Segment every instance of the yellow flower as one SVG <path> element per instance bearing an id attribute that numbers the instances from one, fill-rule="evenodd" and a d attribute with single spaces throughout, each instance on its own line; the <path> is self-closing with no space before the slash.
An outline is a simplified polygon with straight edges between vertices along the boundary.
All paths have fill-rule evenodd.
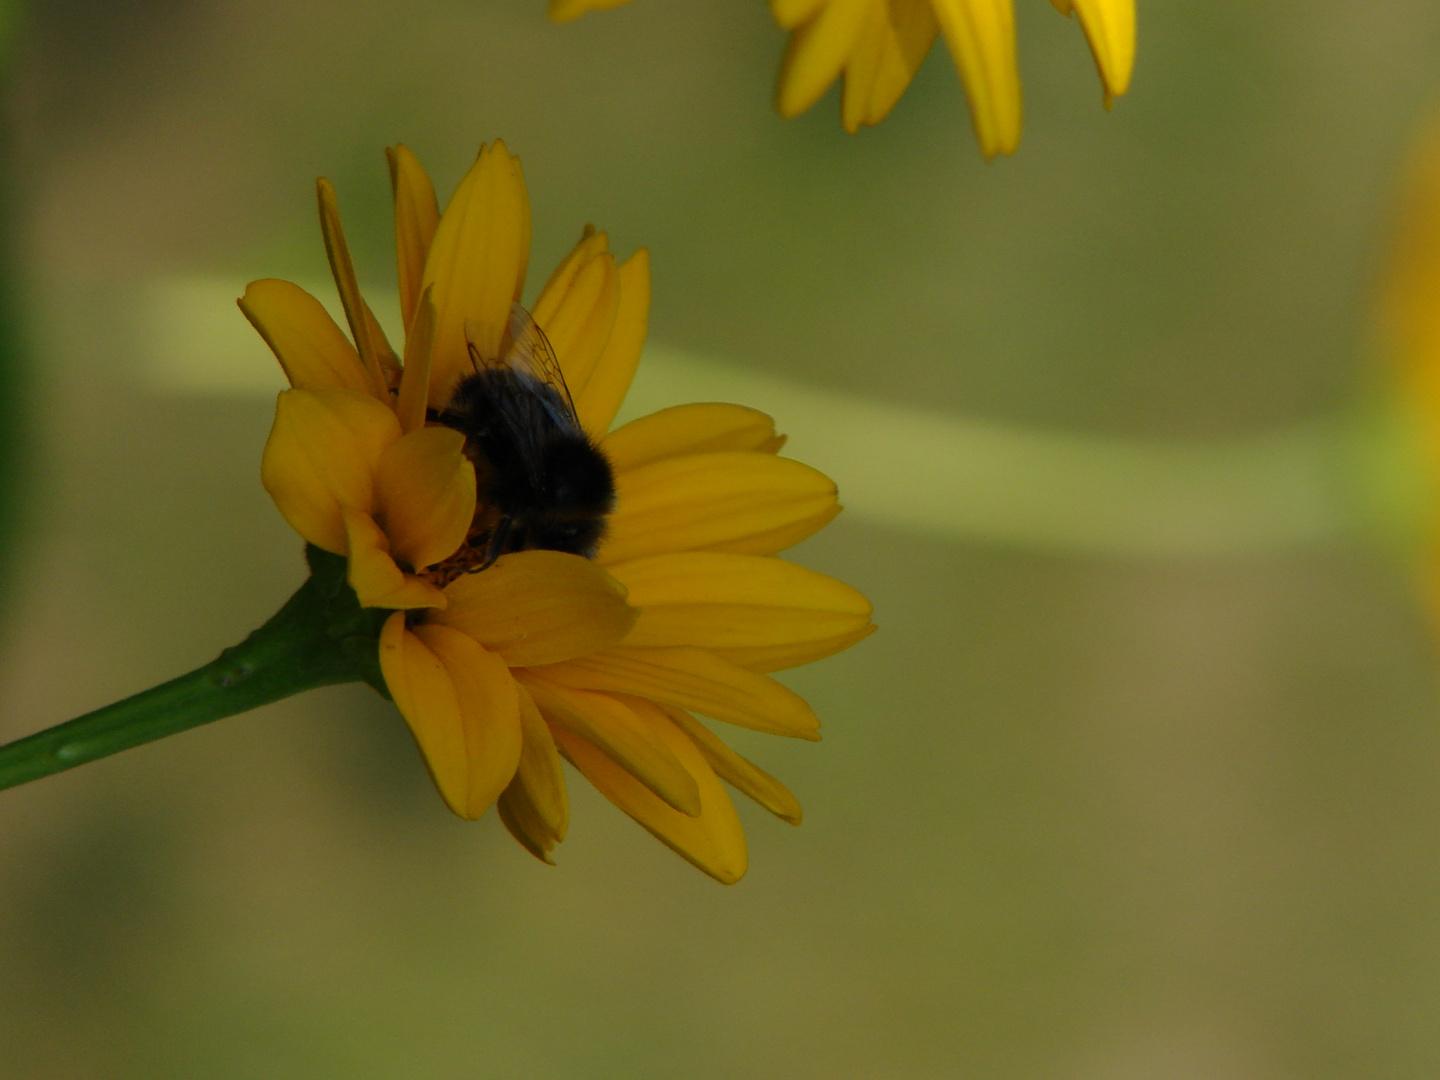
<path id="1" fill-rule="evenodd" d="M 869 602 L 847 585 L 774 557 L 838 514 L 834 483 L 813 469 L 777 454 L 783 442 L 768 416 L 734 404 L 697 404 L 674 407 L 610 430 L 640 358 L 649 313 L 649 267 L 644 249 L 617 264 L 605 235 L 588 228 L 536 299 L 532 315 L 553 345 L 581 423 L 615 471 L 616 503 L 595 561 L 549 549 L 514 552 L 487 566 L 469 534 L 478 515 L 475 473 L 461 433 L 427 422 L 427 410 L 443 407 L 470 364 L 467 341 L 491 353 L 524 286 L 530 234 L 529 207 L 519 163 L 500 142 L 483 148 L 441 216 L 427 175 L 406 147 L 391 150 L 401 307 L 407 333 L 401 363 L 358 291 L 330 185 L 319 181 L 322 231 L 351 334 L 348 338 L 313 297 L 288 281 L 252 282 L 239 305 L 276 354 L 293 388 L 281 393 L 261 477 L 286 520 L 311 544 L 348 558 L 348 580 L 363 606 L 394 609 L 380 636 L 380 670 L 448 806 L 463 817 L 478 818 L 493 801 L 511 834 L 544 861 L 565 834 L 569 816 L 561 756 L 625 812 L 702 870 L 728 884 L 746 872 L 746 841 L 721 779 L 788 821 L 799 822 L 800 806 L 782 784 L 732 751 L 693 714 L 774 734 L 817 740 L 818 721 L 806 703 L 768 673 L 825 657 L 871 632 Z"/>
<path id="2" fill-rule="evenodd" d="M 968 94 L 972 119 L 980 146 L 986 157 L 1014 152 L 1019 142 L 1022 114 L 1012 0 L 769 0 L 774 20 L 791 35 L 777 87 L 777 109 L 787 118 L 803 113 L 818 101 L 837 77 L 843 76 L 842 122 L 849 133 L 882 120 L 900 98 L 941 32 Z M 1078 14 L 1101 78 L 1107 108 L 1128 89 L 1136 49 L 1134 0 L 1051 0 L 1062 15 Z M 573 20 L 588 11 L 613 8 L 629 0 L 551 0 L 549 16 L 558 23 Z"/>

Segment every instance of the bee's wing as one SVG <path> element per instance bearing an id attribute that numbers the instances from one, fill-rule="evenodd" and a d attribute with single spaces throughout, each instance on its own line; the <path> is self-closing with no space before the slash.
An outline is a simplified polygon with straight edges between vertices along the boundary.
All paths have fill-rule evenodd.
<path id="1" fill-rule="evenodd" d="M 514 371 L 527 375 L 552 390 L 565 412 L 565 417 L 555 417 L 562 426 L 578 431 L 580 427 L 575 407 L 555 352 L 547 337 L 528 312 L 517 303 L 512 305 L 502 352 L 502 361 Z"/>

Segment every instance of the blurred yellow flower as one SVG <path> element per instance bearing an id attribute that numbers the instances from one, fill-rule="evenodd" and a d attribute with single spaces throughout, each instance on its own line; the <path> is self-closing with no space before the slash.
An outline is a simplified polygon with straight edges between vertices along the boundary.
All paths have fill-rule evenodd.
<path id="1" fill-rule="evenodd" d="M 941 32 L 967 91 L 973 124 L 984 155 L 1011 154 L 1018 146 L 1022 115 L 1012 0 L 770 0 L 770 8 L 778 25 L 791 33 L 777 88 L 777 108 L 786 118 L 795 116 L 816 104 L 836 78 L 843 75 L 842 122 L 849 133 L 882 120 L 902 95 Z M 1063 15 L 1077 14 L 1099 71 L 1107 108 L 1128 89 L 1135 53 L 1135 0 L 1050 0 Z M 588 11 L 614 8 L 629 0 L 550 0 L 549 17 L 558 22 L 571 21 Z"/>
<path id="2" fill-rule="evenodd" d="M 530 233 L 528 200 L 518 160 L 499 142 L 482 149 L 442 216 L 424 169 L 404 146 L 391 150 L 401 307 L 407 333 L 402 364 L 360 294 L 329 183 L 319 182 L 322 231 L 351 334 L 348 339 L 315 298 L 291 283 L 270 279 L 251 283 L 239 305 L 276 354 L 293 388 L 280 394 L 261 479 L 288 521 L 310 544 L 348 558 L 348 580 L 363 606 L 394 609 L 380 636 L 380 670 L 449 808 L 476 819 L 494 802 L 509 831 L 546 862 L 569 823 L 562 755 L 615 804 L 700 869 L 726 884 L 740 879 L 747 866 L 745 838 L 721 779 L 786 820 L 798 823 L 801 808 L 786 787 L 730 749 L 692 714 L 776 734 L 816 740 L 818 721 L 806 703 L 767 674 L 836 653 L 871 633 L 870 604 L 853 588 L 774 556 L 824 526 L 839 512 L 833 483 L 810 467 L 776 455 L 784 440 L 761 412 L 729 404 L 680 405 L 609 430 L 638 364 L 650 306 L 648 258 L 643 249 L 618 265 L 603 234 L 588 229 L 537 297 L 532 315 L 553 345 L 580 422 L 612 465 L 617 500 L 595 561 L 550 549 L 513 551 L 488 566 L 468 535 L 478 517 L 476 475 L 459 432 L 427 422 L 427 409 L 442 408 L 471 363 L 466 341 L 499 341 L 525 282 Z"/>

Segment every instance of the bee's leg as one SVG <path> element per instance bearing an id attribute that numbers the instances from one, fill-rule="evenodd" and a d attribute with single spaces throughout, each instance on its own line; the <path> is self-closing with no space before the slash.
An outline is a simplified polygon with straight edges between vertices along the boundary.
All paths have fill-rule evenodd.
<path id="1" fill-rule="evenodd" d="M 482 570 L 492 565 L 505 550 L 514 519 L 507 515 L 501 517 L 497 523 L 491 535 L 486 560 L 480 568 Z"/>

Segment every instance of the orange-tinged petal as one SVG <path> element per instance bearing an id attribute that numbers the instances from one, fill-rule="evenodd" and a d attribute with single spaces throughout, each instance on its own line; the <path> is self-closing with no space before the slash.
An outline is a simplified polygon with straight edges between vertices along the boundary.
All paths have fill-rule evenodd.
<path id="1" fill-rule="evenodd" d="M 667 408 L 632 421 L 605 436 L 601 444 L 607 458 L 617 474 L 663 458 L 708 452 L 768 449 L 777 438 L 773 420 L 765 413 L 739 405 L 720 403 L 693 403 Z"/>
<path id="2" fill-rule="evenodd" d="M 316 183 L 322 234 L 332 272 L 353 339 L 364 367 L 374 382 L 376 395 L 387 401 L 389 382 L 384 367 L 399 367 L 394 362 L 394 355 L 379 326 L 362 297 L 341 223 L 334 188 L 327 179 L 319 178 Z M 382 355 L 387 363 L 382 365 Z"/>
<path id="3" fill-rule="evenodd" d="M 555 732 L 571 732 L 594 746 L 671 807 L 684 814 L 697 816 L 702 808 L 696 779 L 684 766 L 664 740 L 657 739 L 644 713 L 657 707 L 645 701 L 645 709 L 603 693 L 592 693 L 553 683 L 527 669 L 518 669 L 515 673 Z"/>
<path id="4" fill-rule="evenodd" d="M 605 571 L 581 556 L 549 550 L 529 550 L 502 556 L 483 572 L 461 576 L 445 588 L 449 606 L 434 618 L 467 633 L 513 666 L 554 663 L 619 643 L 633 627 L 639 612 L 626 603 L 626 589 Z"/>
<path id="5" fill-rule="evenodd" d="M 720 778 L 786 822 L 798 826 L 802 819 L 802 809 L 797 799 L 779 780 L 735 752 L 700 722 L 683 710 L 665 708 L 667 715 L 696 745 Z"/>
<path id="6" fill-rule="evenodd" d="M 370 515 L 362 511 L 346 508 L 341 511 L 346 530 L 348 553 L 347 580 L 362 606 L 402 609 L 445 606 L 444 593 L 434 585 L 402 570 L 392 556 L 386 535 Z"/>
<path id="7" fill-rule="evenodd" d="M 876 124 L 887 115 L 909 84 L 930 50 L 940 29 L 929 0 L 872 0 L 867 22 L 845 68 L 842 121 L 847 131 L 854 134 L 862 124 Z"/>
<path id="8" fill-rule="evenodd" d="M 572 396 L 582 392 L 609 339 L 620 303 L 620 278 L 614 259 L 608 252 L 602 252 L 585 262 L 574 275 L 547 321 L 536 320 L 553 347 Z"/>
<path id="9" fill-rule="evenodd" d="M 1105 90 L 1105 101 L 1108 109 L 1115 98 L 1126 93 L 1133 69 L 1135 50 L 1135 15 L 1134 0 L 1055 0 L 1055 6 L 1065 14 L 1077 11 Z"/>
<path id="10" fill-rule="evenodd" d="M 275 420 L 262 457 L 261 479 L 283 516 L 303 538 L 330 552 L 344 555 L 347 545 L 341 512 L 344 506 L 370 513 L 373 509 L 373 471 L 385 449 L 400 437 L 400 428 L 393 412 L 375 398 L 349 389 L 290 389 L 279 394 Z"/>
<path id="11" fill-rule="evenodd" d="M 415 155 L 403 143 L 386 150 L 394 201 L 398 286 L 403 324 L 408 334 L 419 306 L 425 263 L 440 217 L 433 184 Z M 409 348 L 407 338 L 407 368 Z"/>
<path id="12" fill-rule="evenodd" d="M 695 645 L 706 649 L 782 645 L 833 638 L 858 631 L 868 625 L 872 607 L 858 591 L 832 578 L 775 558 L 708 552 L 689 552 L 650 556 L 615 565 L 610 570 L 630 591 L 631 604 L 641 609 L 641 615 L 624 644 L 631 646 Z"/>
<path id="13" fill-rule="evenodd" d="M 375 477 L 375 516 L 382 521 L 394 557 L 419 571 L 452 555 L 462 544 L 473 522 L 476 503 L 476 479 L 474 467 L 463 453 L 465 438 L 461 433 L 445 427 L 422 427 L 401 437 L 385 450 L 376 466 Z"/>
<path id="14" fill-rule="evenodd" d="M 404 613 L 398 611 L 387 620 L 381 632 L 379 658 L 386 686 L 421 750 L 422 756 L 443 799 L 453 812 L 463 817 L 468 808 L 469 768 L 466 736 L 454 682 L 442 661 L 423 641 L 406 628 Z"/>
<path id="15" fill-rule="evenodd" d="M 957 69 L 966 88 L 972 119 L 980 147 L 986 157 L 1013 153 L 1018 144 L 1021 126 L 1021 98 L 1016 53 L 1012 0 L 930 0 Z"/>
<path id="16" fill-rule="evenodd" d="M 636 696 L 696 712 L 714 719 L 765 732 L 819 741 L 819 720 L 801 697 L 769 677 L 744 669 L 703 649 L 685 647 L 635 648 L 621 646 L 530 671 L 551 682 L 579 690 Z"/>
<path id="17" fill-rule="evenodd" d="M 507 828 L 524 847 L 543 861 L 550 863 L 549 852 L 565 837 L 569 819 L 568 799 L 559 755 L 551 732 L 527 691 L 518 686 L 523 744 L 518 768 L 513 779 L 498 801 L 498 811 Z"/>
<path id="18" fill-rule="evenodd" d="M 374 383 L 362 364 L 358 353 L 318 300 L 292 282 L 276 279 L 263 279 L 249 283 L 238 305 L 278 359 L 292 387 L 304 389 L 325 388 L 343 388 L 367 394 L 375 394 Z"/>
<path id="19" fill-rule="evenodd" d="M 702 871 L 727 885 L 738 881 L 747 870 L 748 856 L 743 830 L 729 798 L 714 772 L 694 744 L 665 717 L 657 711 L 642 718 L 652 729 L 654 738 L 663 743 L 696 779 L 703 811 L 699 816 L 687 816 L 666 805 L 612 759 L 580 737 L 563 729 L 556 729 L 557 741 L 570 760 L 602 794 L 656 837 Z"/>
<path id="20" fill-rule="evenodd" d="M 427 287 L 420 299 L 416 317 L 410 322 L 405 344 L 405 362 L 395 406 L 396 415 L 404 432 L 408 433 L 423 427 L 426 423 L 435 325 L 435 313 L 431 289 Z"/>
<path id="21" fill-rule="evenodd" d="M 498 797 L 515 775 L 523 751 L 519 691 L 505 664 L 467 636 L 448 627 L 426 623 L 415 627 L 412 633 L 442 662 L 453 684 L 464 733 L 467 770 L 463 817 L 476 820 Z"/>
<path id="22" fill-rule="evenodd" d="M 764 673 L 787 669 L 814 662 L 849 648 L 874 632 L 876 627 L 871 624 L 854 631 L 829 638 L 776 645 L 717 649 L 712 650 L 719 656 L 749 670 Z"/>
<path id="23" fill-rule="evenodd" d="M 528 200 L 518 160 L 513 158 L 500 140 L 483 148 L 453 195 L 437 226 L 427 260 L 421 286 L 433 286 L 436 322 L 429 401 L 432 407 L 443 407 L 450 398 L 456 379 L 469 365 L 464 324 L 470 319 L 497 343 L 507 327 L 511 306 L 523 288 L 530 233 Z"/>
<path id="24" fill-rule="evenodd" d="M 690 550 L 721 549 L 756 554 L 770 554 L 799 527 L 818 521 L 811 533 L 833 515 L 837 503 L 834 483 L 817 471 L 796 461 L 761 453 L 733 451 L 697 454 L 659 460 L 619 474 L 616 478 L 617 500 L 599 556 L 607 564 L 647 555 Z M 804 531 L 789 544 L 810 534 Z"/>
<path id="25" fill-rule="evenodd" d="M 870 0 L 828 0 L 811 20 L 793 29 L 782 65 L 776 96 L 776 107 L 783 117 L 793 117 L 811 107 L 825 92 L 841 71 L 854 49 L 864 26 Z"/>
<path id="26" fill-rule="evenodd" d="M 584 429 L 595 439 L 602 437 L 608 430 L 628 391 L 636 371 L 647 332 L 650 297 L 649 256 L 645 249 L 639 249 L 619 268 L 620 300 L 609 338 L 583 389 L 574 396 L 578 416 Z"/>

